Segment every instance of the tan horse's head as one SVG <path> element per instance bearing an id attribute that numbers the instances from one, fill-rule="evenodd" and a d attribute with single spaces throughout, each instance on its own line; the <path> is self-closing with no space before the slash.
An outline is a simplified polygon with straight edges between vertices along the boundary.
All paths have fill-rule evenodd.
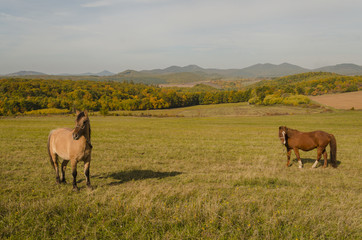
<path id="1" fill-rule="evenodd" d="M 279 129 L 279 138 L 284 146 L 285 144 L 286 146 L 287 141 L 286 143 L 286 137 L 288 136 L 286 136 L 288 128 L 285 126 L 280 126 Z"/>
<path id="2" fill-rule="evenodd" d="M 89 122 L 88 113 L 86 109 L 84 112 L 80 112 L 77 110 L 76 112 L 77 116 L 76 120 L 76 124 L 75 128 L 73 132 L 73 138 L 74 140 L 78 140 L 78 139 L 89 131 Z"/>

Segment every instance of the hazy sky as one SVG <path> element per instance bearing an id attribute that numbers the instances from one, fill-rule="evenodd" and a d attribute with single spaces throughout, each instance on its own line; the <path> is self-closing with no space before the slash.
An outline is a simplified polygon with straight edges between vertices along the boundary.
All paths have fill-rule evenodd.
<path id="1" fill-rule="evenodd" d="M 362 66 L 362 0 L 356 0 L 134 0 L 0 0 L 0 73 L 4 74 L 24 70 L 32 70 L 51 74 L 66 73 L 98 72 L 106 69 L 116 73 L 128 69 L 140 70 L 144 69 L 163 68 L 173 65 L 183 66 L 193 64 L 206 68 L 242 68 L 258 63 L 269 63 L 278 64 L 286 62 L 308 68 L 312 68 L 343 63 L 354 63 Z"/>

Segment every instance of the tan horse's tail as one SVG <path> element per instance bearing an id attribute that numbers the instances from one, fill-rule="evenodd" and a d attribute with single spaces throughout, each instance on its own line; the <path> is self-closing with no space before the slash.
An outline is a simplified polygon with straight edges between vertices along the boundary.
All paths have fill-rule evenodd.
<path id="1" fill-rule="evenodd" d="M 52 130 L 49 134 L 47 144 L 47 148 L 50 160 L 51 165 L 55 170 L 54 162 L 52 158 L 52 156 L 50 150 L 50 139 L 52 134 Z"/>
<path id="2" fill-rule="evenodd" d="M 330 144 L 330 156 L 332 164 L 332 166 L 336 168 L 337 166 L 336 155 L 337 157 L 337 145 L 336 140 L 333 134 L 330 134 L 331 139 Z"/>

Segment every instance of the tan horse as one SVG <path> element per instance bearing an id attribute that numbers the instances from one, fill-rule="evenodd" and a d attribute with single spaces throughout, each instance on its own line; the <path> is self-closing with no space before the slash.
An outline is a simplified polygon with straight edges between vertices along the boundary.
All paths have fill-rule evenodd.
<path id="1" fill-rule="evenodd" d="M 336 161 L 337 147 L 336 140 L 333 134 L 331 134 L 321 131 L 305 132 L 301 132 L 297 130 L 288 128 L 285 126 L 279 126 L 279 137 L 282 143 L 286 147 L 287 151 L 287 166 L 289 166 L 291 151 L 293 150 L 298 160 L 299 168 L 303 168 L 303 164 L 300 158 L 299 149 L 305 151 L 309 151 L 317 148 L 317 159 L 313 165 L 312 168 L 316 167 L 323 153 L 324 163 L 323 167 L 327 167 L 327 156 L 326 147 L 330 144 L 330 154 L 332 165 L 333 167 L 337 167 Z"/>
<path id="2" fill-rule="evenodd" d="M 92 150 L 90 121 L 89 120 L 87 111 L 81 112 L 77 111 L 76 125 L 74 129 L 64 128 L 55 129 L 50 132 L 48 139 L 48 151 L 51 164 L 55 170 L 56 174 L 56 183 L 66 183 L 65 176 L 65 170 L 69 160 L 71 163 L 73 179 L 73 190 L 79 190 L 76 183 L 77 169 L 77 164 L 80 160 L 84 162 L 84 173 L 86 177 L 86 183 L 89 188 L 92 188 L 90 182 L 89 176 L 90 172 L 91 150 Z M 61 179 L 59 176 L 58 157 L 62 158 L 63 160 L 61 164 Z"/>

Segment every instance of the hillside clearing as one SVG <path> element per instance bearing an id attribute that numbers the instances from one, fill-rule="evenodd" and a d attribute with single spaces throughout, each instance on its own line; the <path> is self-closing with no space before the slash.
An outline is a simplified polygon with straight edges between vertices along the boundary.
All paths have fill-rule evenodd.
<path id="1" fill-rule="evenodd" d="M 354 92 L 343 93 L 333 94 L 328 94 L 317 96 L 309 96 L 310 99 L 321 104 L 338 109 L 352 109 L 350 108 L 358 109 L 362 109 L 362 91 L 358 91 Z"/>

